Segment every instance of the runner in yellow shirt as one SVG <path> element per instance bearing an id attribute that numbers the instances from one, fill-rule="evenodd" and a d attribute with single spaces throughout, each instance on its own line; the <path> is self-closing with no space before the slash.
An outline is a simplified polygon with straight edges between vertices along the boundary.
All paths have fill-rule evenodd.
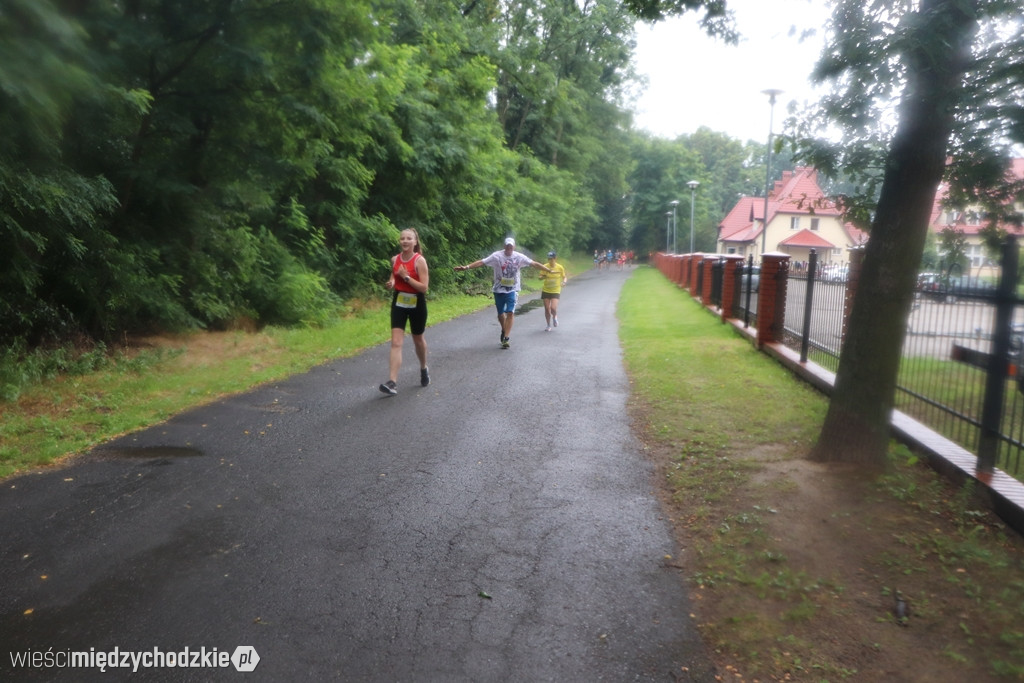
<path id="1" fill-rule="evenodd" d="M 556 252 L 551 250 L 548 254 L 548 261 L 547 266 L 549 270 L 541 273 L 540 277 L 543 281 L 541 297 L 544 305 L 546 324 L 545 331 L 549 331 L 554 327 L 558 327 L 557 309 L 562 286 L 567 283 L 567 275 L 564 267 L 556 261 Z"/>

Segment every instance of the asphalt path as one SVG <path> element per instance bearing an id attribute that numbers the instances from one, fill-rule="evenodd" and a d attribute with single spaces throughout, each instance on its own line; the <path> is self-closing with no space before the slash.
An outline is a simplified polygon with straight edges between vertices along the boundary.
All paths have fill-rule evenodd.
<path id="1" fill-rule="evenodd" d="M 654 492 L 654 471 L 630 429 L 626 406 L 629 390 L 617 334 L 616 301 L 629 269 L 580 274 L 563 291 L 559 328 L 545 333 L 541 301 L 522 299 L 509 350 L 501 350 L 494 308 L 427 328 L 432 384 L 422 389 L 411 341 L 407 339 L 398 395 L 390 398 L 376 389 L 387 373 L 387 345 L 185 413 L 143 431 L 110 442 L 63 468 L 23 476 L 0 483 L 0 680 L 232 680 L 451 681 L 712 681 L 713 671 L 694 628 L 685 582 L 671 560 L 678 552 Z M 84 653 L 95 663 L 115 652 L 120 665 L 146 652 L 175 668 L 99 671 L 68 667 L 73 653 Z M 211 666 L 229 654 L 250 674 Z M 41 667 L 12 667 L 12 658 L 29 656 Z M 206 668 L 182 668 L 182 658 Z"/>

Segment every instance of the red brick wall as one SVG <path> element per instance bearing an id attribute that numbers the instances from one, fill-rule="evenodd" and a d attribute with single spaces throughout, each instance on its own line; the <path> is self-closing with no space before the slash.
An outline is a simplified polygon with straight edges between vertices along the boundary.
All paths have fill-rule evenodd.
<path id="1" fill-rule="evenodd" d="M 736 292 L 736 271 L 742 267 L 744 260 L 742 256 L 734 255 L 724 256 L 725 264 L 723 271 L 721 318 L 723 322 L 732 317 L 733 317 L 733 304 Z"/>
<path id="2" fill-rule="evenodd" d="M 757 309 L 757 338 L 758 346 L 781 341 L 784 327 L 785 306 L 790 255 L 780 253 L 765 253 L 762 258 Z"/>
<path id="3" fill-rule="evenodd" d="M 716 260 L 715 258 L 708 256 L 702 260 L 701 266 L 703 273 L 701 280 L 701 291 L 699 294 L 702 304 L 706 306 L 710 306 L 712 302 L 712 292 L 713 266 Z"/>
<path id="4" fill-rule="evenodd" d="M 696 297 L 700 294 L 696 291 L 698 279 L 698 270 L 702 267 L 703 259 L 703 254 L 698 253 L 691 255 L 689 274 L 689 280 L 687 284 L 687 287 L 692 296 Z"/>

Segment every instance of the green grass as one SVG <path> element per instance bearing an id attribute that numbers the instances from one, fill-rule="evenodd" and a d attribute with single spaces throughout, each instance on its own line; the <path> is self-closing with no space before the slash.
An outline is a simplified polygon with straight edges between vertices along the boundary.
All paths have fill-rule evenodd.
<path id="1" fill-rule="evenodd" d="M 971 451 L 977 448 L 980 428 L 971 422 L 981 422 L 986 379 L 986 372 L 962 362 L 930 358 L 913 357 L 904 359 L 900 372 L 894 408 L 930 426 L 930 428 Z M 1021 430 L 1021 399 L 1016 378 L 1009 378 L 1005 381 L 1001 423 L 1001 432 L 1012 436 Z M 998 447 L 996 466 L 1017 479 L 1024 478 L 1019 461 L 1019 449 L 1007 440 L 1000 440 Z M 932 404 L 937 404 L 956 414 L 951 414 Z M 928 403 L 918 396 L 928 397 Z"/>
<path id="2" fill-rule="evenodd" d="M 742 342 L 730 325 L 714 324 L 713 318 L 653 269 L 639 269 L 623 289 L 618 310 L 627 366 L 649 409 L 650 428 L 679 449 L 685 458 L 749 449 L 758 446 L 781 443 L 808 447 L 816 436 L 827 407 L 825 398 L 780 366 L 751 351 L 750 345 Z M 703 459 L 692 465 L 699 470 L 714 466 Z M 697 479 L 707 474 L 697 470 Z"/>
<path id="3" fill-rule="evenodd" d="M 645 441 L 659 464 L 672 510 L 668 513 L 681 532 L 690 583 L 707 608 L 700 627 L 705 640 L 735 674 L 763 680 L 841 680 L 855 678 L 873 664 L 871 653 L 851 666 L 843 639 L 855 636 L 857 620 L 866 625 L 860 632 L 865 651 L 907 660 L 955 661 L 958 679 L 978 675 L 1019 676 L 1024 672 L 1024 583 L 1019 578 L 1023 564 L 1020 540 L 983 507 L 972 487 L 958 488 L 924 467 L 907 448 L 893 444 L 890 470 L 877 480 L 865 480 L 847 472 L 851 489 L 864 491 L 870 506 L 853 512 L 838 506 L 804 512 L 838 532 L 852 527 L 865 533 L 844 532 L 829 542 L 841 547 L 856 542 L 853 564 L 808 571 L 799 537 L 771 523 L 777 511 L 797 494 L 791 479 L 764 474 L 784 472 L 803 458 L 816 438 L 827 407 L 827 398 L 801 382 L 651 268 L 640 269 L 624 287 L 618 310 L 625 360 L 633 387 L 631 406 L 646 431 Z M 863 607 L 867 603 L 889 604 L 898 589 L 913 601 L 912 629 L 894 625 L 889 611 Z M 920 376 L 921 382 L 939 382 L 948 369 L 939 364 Z"/>

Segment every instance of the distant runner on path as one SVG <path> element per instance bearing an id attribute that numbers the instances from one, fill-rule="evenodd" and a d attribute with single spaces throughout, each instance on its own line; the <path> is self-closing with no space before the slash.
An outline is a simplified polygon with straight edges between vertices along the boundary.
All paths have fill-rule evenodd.
<path id="1" fill-rule="evenodd" d="M 539 275 L 543 281 L 541 297 L 544 305 L 546 325 L 545 331 L 550 331 L 553 327 L 558 328 L 558 305 L 562 286 L 567 283 L 567 275 L 564 267 L 556 261 L 557 253 L 551 250 L 548 254 L 548 267 L 550 272 Z"/>
<path id="2" fill-rule="evenodd" d="M 500 337 L 501 348 L 506 349 L 510 348 L 510 336 L 514 320 L 514 312 L 517 301 L 517 295 L 521 288 L 521 267 L 529 266 L 541 269 L 549 273 L 554 272 L 543 264 L 533 260 L 525 254 L 515 251 L 515 240 L 511 237 L 506 237 L 504 249 L 495 252 L 485 258 L 463 266 L 455 266 L 454 271 L 463 271 L 489 265 L 493 270 L 493 290 L 498 320 L 501 328 Z"/>

